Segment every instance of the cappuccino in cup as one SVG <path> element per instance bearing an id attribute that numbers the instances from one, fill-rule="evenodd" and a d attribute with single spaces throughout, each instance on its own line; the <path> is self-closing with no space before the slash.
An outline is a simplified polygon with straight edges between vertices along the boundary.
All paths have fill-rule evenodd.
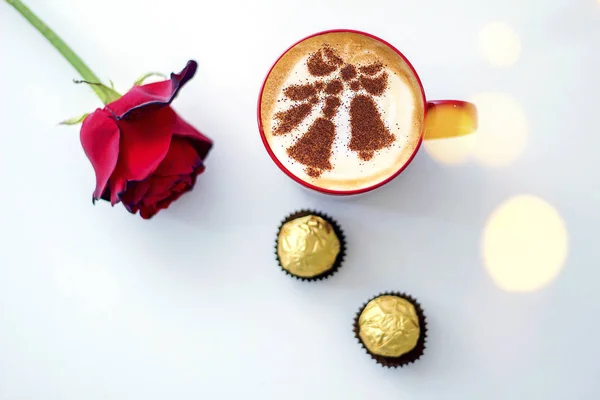
<path id="1" fill-rule="evenodd" d="M 425 100 L 419 80 L 409 63 L 393 48 L 380 40 L 360 33 L 349 31 L 331 31 L 310 37 L 294 45 L 280 57 L 267 76 L 259 100 L 259 123 L 267 150 L 279 166 L 297 181 L 318 190 L 334 193 L 360 192 L 379 185 L 399 173 L 410 161 L 420 145 L 424 123 Z"/>

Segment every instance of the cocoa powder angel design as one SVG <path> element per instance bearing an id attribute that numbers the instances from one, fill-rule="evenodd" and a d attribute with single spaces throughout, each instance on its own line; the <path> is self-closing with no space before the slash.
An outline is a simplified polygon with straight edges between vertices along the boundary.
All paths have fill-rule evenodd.
<path id="1" fill-rule="evenodd" d="M 361 160 L 367 161 L 371 159 L 376 151 L 390 146 L 396 138 L 385 125 L 377 107 L 374 97 L 381 96 L 388 87 L 388 75 L 381 63 L 359 66 L 346 63 L 329 47 L 323 47 L 308 58 L 306 66 L 310 75 L 319 78 L 315 82 L 301 85 L 292 85 L 285 88 L 283 92 L 285 97 L 294 103 L 291 107 L 274 115 L 277 122 L 273 132 L 275 136 L 288 134 L 298 127 L 313 111 L 316 107 L 321 106 L 320 114 L 307 130 L 287 151 L 288 155 L 296 161 L 306 166 L 306 173 L 310 176 L 317 178 L 324 172 L 333 168 L 331 163 L 332 149 L 336 134 L 336 127 L 334 120 L 342 103 L 342 92 L 349 89 L 352 93 L 349 110 L 351 136 L 347 147 L 356 153 Z"/>

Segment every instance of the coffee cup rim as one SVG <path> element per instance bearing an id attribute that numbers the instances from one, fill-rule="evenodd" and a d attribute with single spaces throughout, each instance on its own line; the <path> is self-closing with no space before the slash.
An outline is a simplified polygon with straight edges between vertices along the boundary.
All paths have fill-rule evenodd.
<path id="1" fill-rule="evenodd" d="M 275 164 L 290 178 L 301 185 L 307 188 L 324 194 L 341 196 L 356 195 L 369 192 L 385 185 L 395 179 L 398 175 L 404 171 L 413 160 L 418 152 L 422 144 L 424 135 L 425 125 L 423 122 L 418 142 L 409 158 L 406 161 L 397 171 L 382 181 L 370 186 L 358 189 L 346 190 L 339 190 L 329 189 L 317 186 L 305 181 L 294 174 L 277 158 L 268 142 L 262 126 L 261 109 L 262 98 L 266 83 L 271 73 L 277 64 L 285 54 L 296 46 L 304 41 L 317 36 L 333 33 L 353 33 L 362 35 L 378 41 L 382 43 L 391 49 L 402 58 L 409 68 L 418 82 L 423 103 L 423 118 L 424 120 L 427 108 L 427 103 L 423 85 L 419 76 L 413 65 L 403 53 L 390 43 L 372 34 L 359 30 L 339 28 L 321 31 L 310 35 L 298 40 L 288 47 L 274 62 L 267 73 L 262 83 L 258 98 L 257 113 L 257 119 L 259 131 L 263 144 L 267 152 Z"/>

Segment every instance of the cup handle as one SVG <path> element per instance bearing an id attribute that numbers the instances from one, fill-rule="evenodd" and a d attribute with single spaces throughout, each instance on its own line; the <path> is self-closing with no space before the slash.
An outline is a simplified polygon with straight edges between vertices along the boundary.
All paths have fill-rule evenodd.
<path id="1" fill-rule="evenodd" d="M 476 106 L 472 103 L 456 100 L 440 100 L 427 102 L 427 106 L 425 118 L 425 125 L 424 140 L 432 140 L 463 136 L 473 133 L 477 129 L 478 123 L 478 118 Z"/>

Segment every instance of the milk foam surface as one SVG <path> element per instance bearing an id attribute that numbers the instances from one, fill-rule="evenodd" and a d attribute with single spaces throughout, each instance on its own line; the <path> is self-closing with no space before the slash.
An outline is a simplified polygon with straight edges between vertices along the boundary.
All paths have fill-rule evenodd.
<path id="1" fill-rule="evenodd" d="M 284 167 L 300 179 L 316 186 L 333 190 L 356 190 L 375 185 L 397 172 L 411 157 L 419 143 L 423 119 L 423 100 L 415 77 L 401 58 L 386 46 L 375 40 L 359 34 L 342 33 L 342 37 L 333 38 L 328 34 L 311 38 L 314 42 L 288 60 L 283 57 L 274 68 L 267 81 L 261 102 L 261 116 L 264 133 L 271 150 Z M 309 58 L 319 46 L 333 49 L 344 61 L 344 65 L 352 64 L 358 67 L 379 63 L 383 64 L 383 69 L 369 78 L 375 78 L 387 73 L 387 87 L 380 96 L 370 94 L 362 88 L 356 92 L 350 89 L 350 81 L 345 82 L 343 92 L 337 96 L 342 103 L 332 121 L 336 127 L 330 160 L 333 169 L 319 171 L 317 176 L 306 166 L 290 156 L 288 150 L 303 136 L 314 121 L 321 116 L 325 95 L 321 95 L 308 116 L 288 134 L 277 134 L 276 130 L 279 122 L 277 116 L 299 103 L 286 97 L 283 90 L 291 86 L 319 82 L 327 82 L 340 77 L 339 73 L 317 77 L 310 74 L 306 64 Z M 373 98 L 383 122 L 395 139 L 391 145 L 377 150 L 370 159 L 361 158 L 359 153 L 348 148 L 351 138 L 350 111 L 350 101 L 359 93 Z M 269 85 L 272 74 L 276 74 L 276 85 Z M 283 62 L 288 64 L 279 70 L 277 66 Z M 360 36 L 358 46 L 356 36 Z"/>

